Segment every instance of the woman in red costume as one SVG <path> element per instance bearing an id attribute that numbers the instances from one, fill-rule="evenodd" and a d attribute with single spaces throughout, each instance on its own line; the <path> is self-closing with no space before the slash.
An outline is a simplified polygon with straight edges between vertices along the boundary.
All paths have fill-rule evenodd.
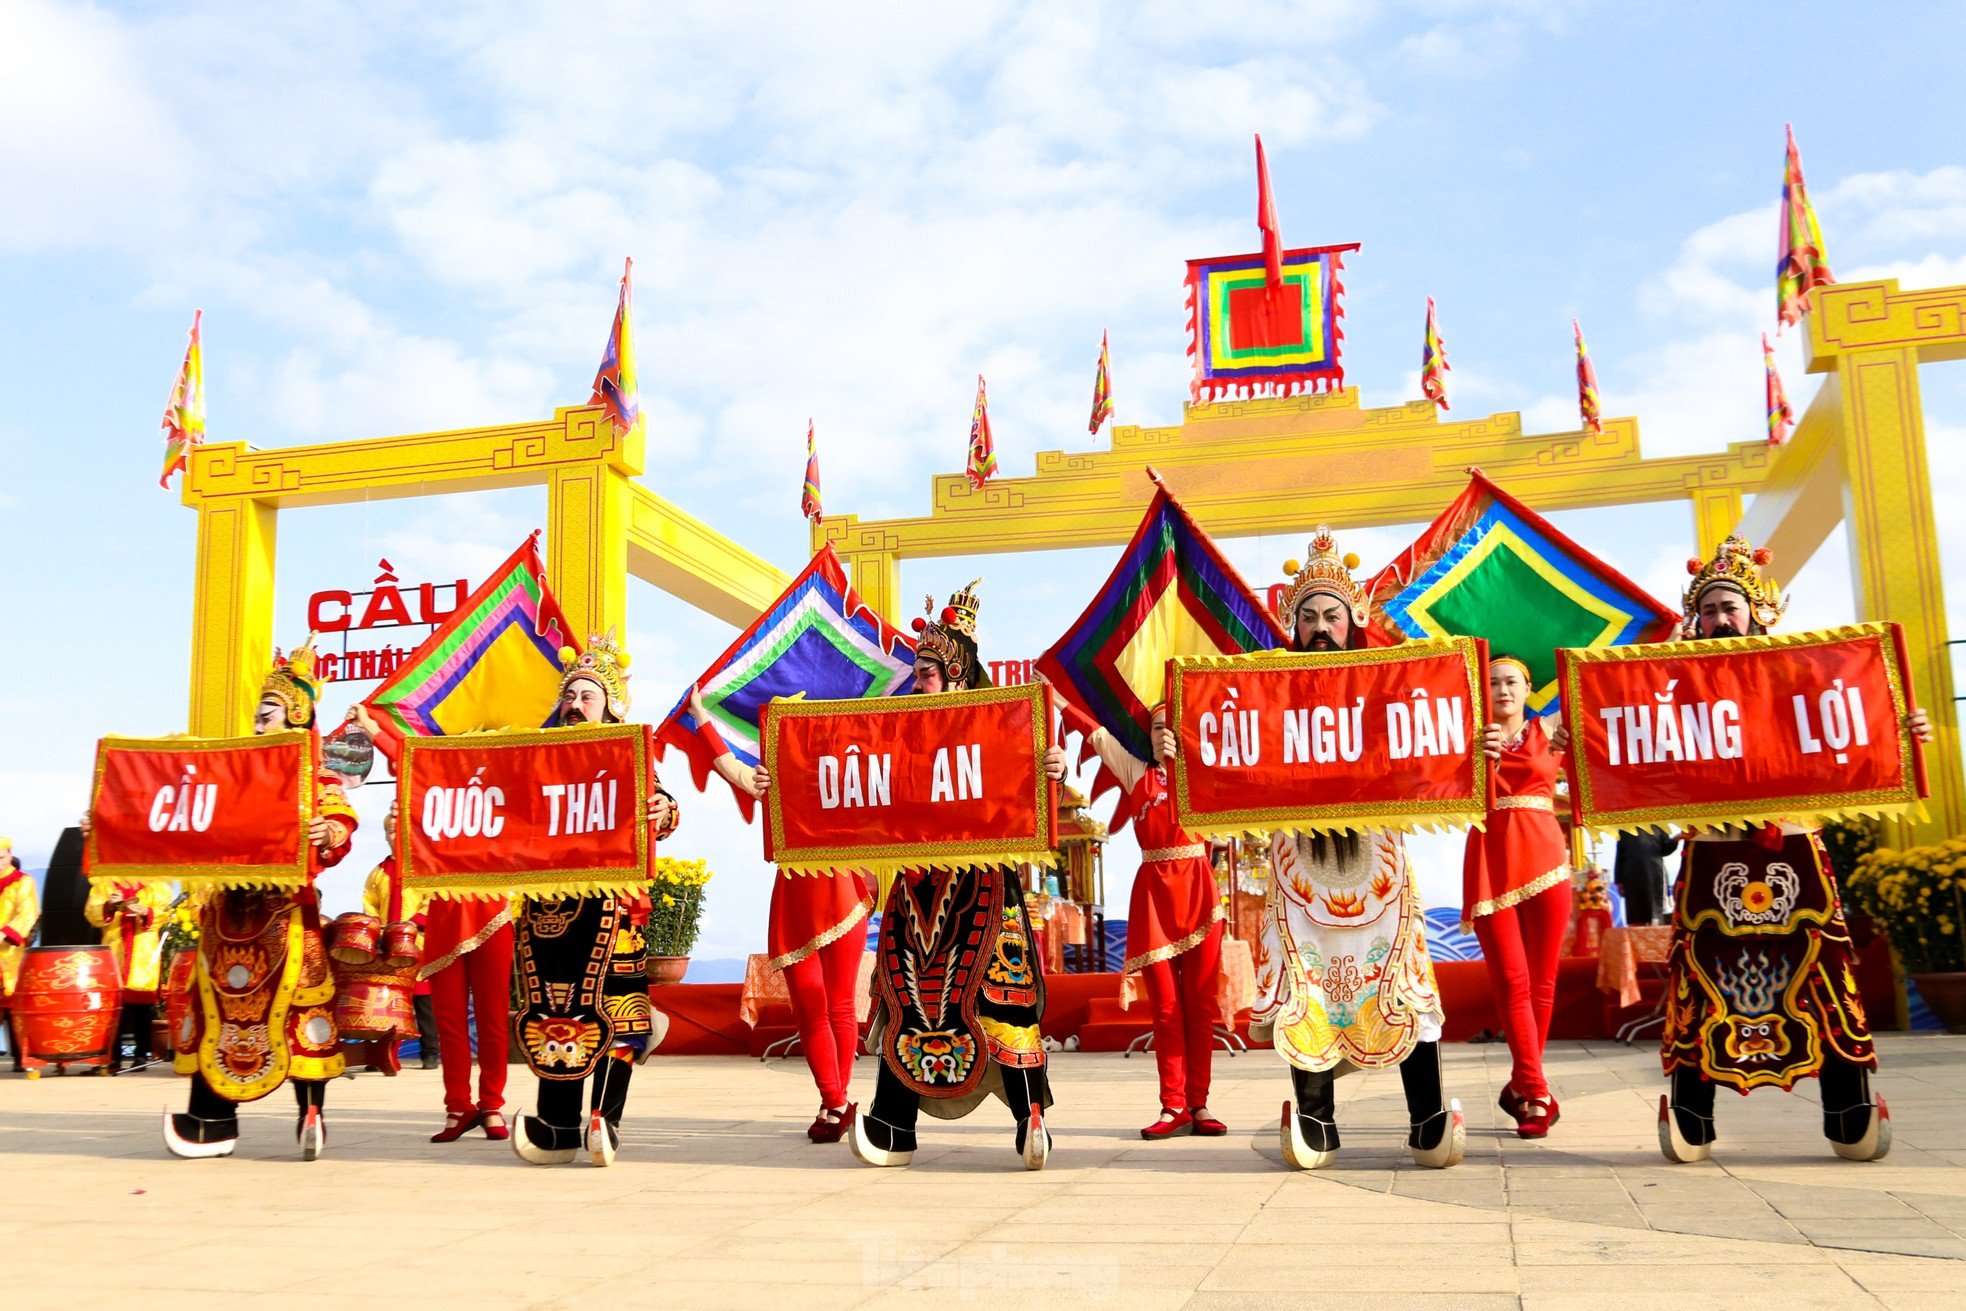
<path id="1" fill-rule="evenodd" d="M 1464 868 L 1463 922 L 1469 924 L 1481 945 L 1495 1003 L 1512 1056 L 1512 1072 L 1498 1099 L 1502 1109 L 1517 1121 L 1519 1138 L 1544 1138 L 1561 1114 L 1544 1076 L 1543 1057 L 1552 1015 L 1560 946 L 1571 913 L 1572 887 L 1567 845 L 1555 815 L 1555 784 L 1567 736 L 1559 726 L 1554 740 L 1540 720 L 1526 721 L 1526 702 L 1532 686 L 1527 665 L 1506 654 L 1490 661 L 1488 683 L 1493 720 L 1486 730 L 1484 750 L 1493 764 L 1494 796 L 1484 830 L 1468 832 Z"/>
<path id="2" fill-rule="evenodd" d="M 1216 1024 L 1219 1017 L 1218 986 L 1224 918 L 1204 841 L 1176 826 L 1164 765 L 1146 766 L 1102 728 L 1092 732 L 1088 742 L 1128 794 L 1142 862 L 1132 887 L 1127 932 L 1129 952 L 1122 973 L 1143 975 L 1151 1007 L 1161 1110 L 1157 1120 L 1139 1132 L 1144 1140 L 1155 1141 L 1183 1135 L 1222 1136 L 1228 1129 L 1207 1108 Z M 1152 713 L 1155 754 L 1162 761 L 1174 754 L 1164 706 Z"/>
<path id="3" fill-rule="evenodd" d="M 774 880 L 768 923 L 769 968 L 783 970 L 804 1057 L 820 1093 L 820 1109 L 806 1133 L 813 1142 L 836 1143 L 847 1133 L 856 1109 L 847 1094 L 860 1043 L 857 997 L 858 975 L 866 937 L 864 925 L 875 904 L 869 880 L 848 870 L 820 875 L 781 875 Z M 734 787 L 758 798 L 770 784 L 766 771 L 744 766 L 722 740 L 696 689 L 691 688 L 689 710 L 712 753 L 714 769 Z"/>

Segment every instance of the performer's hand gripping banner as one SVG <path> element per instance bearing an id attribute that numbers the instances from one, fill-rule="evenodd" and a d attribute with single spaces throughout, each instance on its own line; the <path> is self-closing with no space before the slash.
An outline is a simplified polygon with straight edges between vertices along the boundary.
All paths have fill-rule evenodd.
<path id="1" fill-rule="evenodd" d="M 1168 668 L 1170 718 L 1179 740 L 1174 773 L 1175 816 L 1181 827 L 1210 837 L 1268 830 L 1331 831 L 1479 825 L 1485 817 L 1490 781 L 1480 741 L 1485 721 L 1486 647 L 1475 639 L 1451 637 L 1355 651 L 1176 658 Z"/>
<path id="2" fill-rule="evenodd" d="M 177 883 L 187 887 L 254 887 L 298 889 L 307 885 L 312 867 L 307 842 L 315 767 L 312 734 L 297 731 L 223 739 L 105 737 L 98 743 L 85 862 L 90 879 L 130 883 Z"/>
<path id="3" fill-rule="evenodd" d="M 439 897 L 595 895 L 642 886 L 648 879 L 651 834 L 646 818 L 652 734 L 647 724 L 601 724 L 447 737 L 405 737 L 399 768 L 399 861 L 405 889 Z"/>
<path id="4" fill-rule="evenodd" d="M 1746 824 L 1858 814 L 1885 815 L 1905 812 L 1928 794 L 1922 752 L 1905 723 L 1914 699 L 1899 625 L 1875 622 L 1822 631 L 1558 652 L 1565 721 L 1570 733 L 1571 805 L 1579 826 L 1613 832 L 1659 824 Z"/>
<path id="5" fill-rule="evenodd" d="M 839 701 L 773 700 L 761 713 L 762 761 L 772 777 L 765 830 L 765 858 L 787 872 L 816 873 L 856 868 L 886 874 L 903 869 L 1049 863 L 1057 846 L 1052 784 L 1043 771 L 1051 718 L 1050 689 L 1042 683 L 950 693 Z"/>

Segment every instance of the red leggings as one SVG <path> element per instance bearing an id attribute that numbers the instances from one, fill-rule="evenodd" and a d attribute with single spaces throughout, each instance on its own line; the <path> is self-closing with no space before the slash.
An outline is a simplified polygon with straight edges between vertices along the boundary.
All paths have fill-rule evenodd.
<path id="1" fill-rule="evenodd" d="M 857 923 L 852 930 L 783 970 L 804 1057 L 813 1075 L 824 1105 L 830 1108 L 844 1106 L 859 1044 L 859 1024 L 856 1012 L 856 987 L 865 938 L 864 926 Z"/>
<path id="2" fill-rule="evenodd" d="M 1211 1082 L 1214 1029 L 1219 1013 L 1219 980 L 1223 923 L 1217 921 L 1198 945 L 1167 960 L 1157 961 L 1142 968 L 1153 1016 L 1154 1046 L 1160 1085 L 1161 1107 L 1176 1111 L 1206 1106 Z"/>
<path id="3" fill-rule="evenodd" d="M 1525 901 L 1474 921 L 1473 930 L 1482 947 L 1494 1001 L 1513 1058 L 1510 1085 L 1519 1098 L 1540 1099 L 1550 1095 L 1543 1068 L 1543 1054 L 1550 1026 L 1561 943 L 1571 913 L 1572 887 L 1567 879 Z"/>
<path id="4" fill-rule="evenodd" d="M 514 947 L 513 930 L 507 923 L 476 949 L 457 959 L 429 979 L 447 1113 L 468 1114 L 473 1110 L 491 1111 L 503 1108 L 509 1049 L 510 984 Z M 479 1094 L 475 1106 L 471 1096 L 472 1055 L 467 1021 L 467 1002 L 477 1015 Z"/>

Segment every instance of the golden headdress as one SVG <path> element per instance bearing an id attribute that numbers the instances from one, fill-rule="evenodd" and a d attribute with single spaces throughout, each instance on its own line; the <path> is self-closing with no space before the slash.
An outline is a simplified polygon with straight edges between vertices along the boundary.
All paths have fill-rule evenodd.
<path id="1" fill-rule="evenodd" d="M 1740 593 L 1745 599 L 1754 622 L 1764 629 L 1772 628 L 1786 610 L 1787 600 L 1774 580 L 1763 576 L 1761 569 L 1772 562 L 1772 552 L 1765 548 L 1754 549 L 1742 538 L 1731 535 L 1720 543 L 1712 560 L 1705 562 L 1693 557 L 1686 562 L 1692 578 L 1683 598 L 1684 615 L 1689 625 L 1696 621 L 1701 600 L 1705 593 L 1716 588 L 1726 588 Z"/>
<path id="2" fill-rule="evenodd" d="M 587 650 L 578 653 L 571 647 L 562 647 L 558 656 L 563 673 L 557 696 L 563 696 L 570 683 L 583 678 L 593 681 L 605 691 L 609 711 L 618 719 L 625 719 L 631 700 L 627 687 L 628 673 L 631 657 L 618 641 L 615 628 L 611 626 L 605 635 L 590 635 Z"/>
<path id="3" fill-rule="evenodd" d="M 980 605 L 980 577 L 952 596 L 937 618 L 918 617 L 913 622 L 917 656 L 932 659 L 943 665 L 946 681 L 978 686 L 980 671 L 976 638 L 976 625 Z M 925 598 L 925 616 L 935 614 L 932 594 Z"/>
<path id="4" fill-rule="evenodd" d="M 1301 565 L 1295 560 L 1285 562 L 1284 573 L 1293 580 L 1284 592 L 1280 613 L 1287 625 L 1294 622 L 1301 600 L 1314 593 L 1328 593 L 1342 600 L 1349 608 L 1353 627 L 1363 629 L 1370 606 L 1370 596 L 1365 586 L 1355 581 L 1351 572 L 1361 562 L 1355 553 L 1338 554 L 1332 532 L 1327 526 L 1320 525 L 1309 542 L 1309 561 Z"/>
<path id="5" fill-rule="evenodd" d="M 313 726 L 322 683 L 315 673 L 317 660 L 313 645 L 316 635 L 310 632 L 307 641 L 287 656 L 276 649 L 273 666 L 261 685 L 260 700 L 274 699 L 285 708 L 289 724 L 299 727 Z"/>

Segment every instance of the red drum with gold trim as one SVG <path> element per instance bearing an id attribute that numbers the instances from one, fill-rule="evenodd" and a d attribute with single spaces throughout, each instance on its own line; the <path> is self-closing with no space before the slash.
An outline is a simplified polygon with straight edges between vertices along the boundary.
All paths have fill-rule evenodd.
<path id="1" fill-rule="evenodd" d="M 383 930 L 380 956 L 382 964 L 395 969 L 416 968 L 421 960 L 423 934 L 421 928 L 412 921 L 401 921 L 387 925 Z"/>
<path id="2" fill-rule="evenodd" d="M 383 927 L 377 917 L 357 912 L 350 912 L 337 917 L 330 926 L 328 953 L 333 960 L 342 964 L 360 966 L 375 963 Z"/>
<path id="3" fill-rule="evenodd" d="M 63 1069 L 70 1065 L 109 1067 L 120 1008 L 121 976 L 109 946 L 30 947 L 23 962 L 12 1004 L 23 1069 L 33 1078 L 50 1065 Z"/>
<path id="4" fill-rule="evenodd" d="M 413 1036 L 417 1034 L 413 998 L 416 981 L 415 964 L 402 968 L 379 966 L 336 968 L 335 1023 L 341 1039 L 361 1041 Z"/>
<path id="5" fill-rule="evenodd" d="M 197 952 L 195 948 L 186 948 L 173 955 L 165 980 L 162 1017 L 166 1024 L 169 1037 L 156 1050 L 168 1056 L 178 1045 L 177 1034 L 195 1034 L 195 1028 L 189 1021 L 195 1007 Z"/>

